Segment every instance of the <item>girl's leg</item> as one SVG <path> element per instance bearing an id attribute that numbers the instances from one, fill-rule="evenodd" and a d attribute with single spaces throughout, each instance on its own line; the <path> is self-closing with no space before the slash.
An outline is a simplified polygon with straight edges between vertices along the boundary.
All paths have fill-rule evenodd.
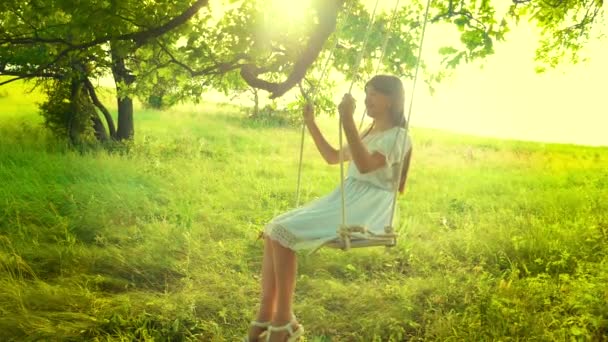
<path id="1" fill-rule="evenodd" d="M 292 305 L 296 282 L 297 265 L 297 261 L 295 252 L 288 248 L 282 246 L 280 243 L 270 240 L 273 244 L 272 250 L 274 259 L 275 273 L 276 278 L 277 310 L 272 320 L 272 326 L 282 326 L 292 321 Z M 271 341 L 283 341 L 287 332 L 276 332 L 271 335 Z"/>
<path id="2" fill-rule="evenodd" d="M 260 307 L 257 315 L 256 320 L 260 322 L 266 322 L 271 320 L 276 307 L 276 279 L 274 267 L 273 250 L 273 241 L 264 235 L 264 247 L 262 268 L 261 275 L 261 290 Z M 250 327 L 249 332 L 249 337 L 250 341 L 255 341 L 257 338 L 265 329 L 257 327 Z"/>

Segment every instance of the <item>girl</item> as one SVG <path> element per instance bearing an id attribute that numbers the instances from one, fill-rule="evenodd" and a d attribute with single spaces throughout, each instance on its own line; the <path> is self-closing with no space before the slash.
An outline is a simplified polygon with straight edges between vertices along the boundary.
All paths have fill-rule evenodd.
<path id="1" fill-rule="evenodd" d="M 398 77 L 386 75 L 376 75 L 365 85 L 365 103 L 368 115 L 374 119 L 372 126 L 359 136 L 353 116 L 356 103 L 350 94 L 345 94 L 338 108 L 348 145 L 343 151 L 344 160 L 352 160 L 344 185 L 348 224 L 365 226 L 374 233 L 384 233 L 384 227 L 390 224 L 392 203 L 397 181 L 400 177 L 400 191 L 403 187 L 411 153 L 411 141 L 405 130 L 404 103 L 404 88 Z M 252 322 L 246 341 L 258 341 L 264 334 L 267 341 L 295 341 L 303 335 L 304 329 L 292 314 L 292 303 L 297 265 L 295 251 L 314 248 L 336 237 L 336 231 L 341 223 L 341 195 L 339 187 L 328 195 L 299 208 L 274 218 L 264 229 L 264 249 L 261 286 L 261 302 L 256 321 Z M 309 103 L 303 111 L 304 120 L 319 152 L 329 164 L 339 164 L 339 151 L 332 147 L 323 136 L 315 122 L 312 107 Z M 399 178 L 399 166 L 404 157 L 407 165 Z"/>

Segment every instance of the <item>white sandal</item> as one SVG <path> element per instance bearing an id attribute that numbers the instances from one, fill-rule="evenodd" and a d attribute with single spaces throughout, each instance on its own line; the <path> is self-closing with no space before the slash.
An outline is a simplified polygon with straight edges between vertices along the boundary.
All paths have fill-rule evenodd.
<path id="1" fill-rule="evenodd" d="M 265 335 L 269 335 L 268 330 L 270 326 L 271 322 L 270 321 L 262 322 L 256 321 L 254 320 L 250 322 L 250 326 L 262 328 L 267 329 L 260 334 L 259 334 L 257 339 L 260 340 L 260 338 L 264 339 Z M 245 342 L 249 342 L 250 340 L 248 335 L 244 336 L 242 341 Z M 292 312 L 292 322 L 296 322 L 296 316 Z M 267 336 L 266 339 L 268 338 Z"/>
<path id="2" fill-rule="evenodd" d="M 304 329 L 303 325 L 299 324 L 295 331 L 293 330 L 293 326 L 295 319 L 285 325 L 276 327 L 271 325 L 268 328 L 266 336 L 266 342 L 270 342 L 270 336 L 272 332 L 287 331 L 289 334 L 287 342 L 294 342 L 304 335 Z"/>
<path id="3" fill-rule="evenodd" d="M 251 321 L 250 326 L 257 327 L 261 328 L 266 329 L 270 326 L 270 322 L 261 322 L 257 321 L 253 320 L 255 321 Z M 250 340 L 248 335 L 246 336 L 244 336 L 242 341 L 245 342 L 249 342 Z M 265 331 L 258 335 L 258 341 L 259 339 L 262 335 L 266 334 L 267 331 Z"/>

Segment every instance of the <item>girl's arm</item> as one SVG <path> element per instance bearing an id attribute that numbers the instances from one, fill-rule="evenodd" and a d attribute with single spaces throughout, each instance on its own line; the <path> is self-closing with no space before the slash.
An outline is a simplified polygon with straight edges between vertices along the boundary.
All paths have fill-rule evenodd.
<path id="1" fill-rule="evenodd" d="M 314 114 L 313 116 L 312 106 L 308 105 L 304 108 L 304 121 L 314 141 L 317 148 L 324 159 L 328 164 L 335 164 L 339 163 L 339 151 L 330 145 L 321 132 L 319 128 L 314 120 Z M 345 147 L 342 149 L 343 153 L 343 160 L 347 162 L 351 158 L 348 147 Z"/>
<path id="2" fill-rule="evenodd" d="M 370 153 L 363 143 L 358 133 L 355 121 L 353 115 L 355 106 L 354 104 L 354 100 L 350 94 L 346 94 L 339 106 L 339 111 L 342 119 L 342 123 L 350 151 L 351 157 L 360 173 L 369 173 L 386 165 L 386 157 L 382 154 L 378 152 Z"/>
<path id="3" fill-rule="evenodd" d="M 323 157 L 326 162 L 331 165 L 339 163 L 339 151 L 330 145 L 321 132 L 319 128 L 314 120 L 310 121 L 306 121 L 306 125 L 314 141 L 316 146 L 320 153 Z M 343 160 L 347 161 L 351 159 L 351 154 L 348 147 L 342 147 L 343 155 Z"/>

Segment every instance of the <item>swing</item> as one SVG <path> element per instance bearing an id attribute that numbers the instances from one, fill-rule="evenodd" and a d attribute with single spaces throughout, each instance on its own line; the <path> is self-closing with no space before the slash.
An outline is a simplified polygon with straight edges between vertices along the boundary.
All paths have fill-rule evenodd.
<path id="1" fill-rule="evenodd" d="M 344 168 L 342 120 L 340 116 L 339 125 L 339 159 L 340 167 L 341 211 L 342 219 L 335 238 L 318 247 L 308 254 L 312 254 L 323 247 L 339 249 L 346 251 L 352 248 L 379 246 L 392 247 L 396 245 L 398 236 L 393 226 L 398 193 L 403 190 L 407 176 L 411 155 L 411 149 L 405 153 L 404 158 L 400 161 L 398 176 L 395 182 L 395 188 L 389 225 L 384 228 L 384 233 L 380 234 L 367 230 L 365 226 L 351 225 L 346 224 L 346 212 L 344 182 Z M 412 110 L 413 100 L 424 39 L 430 4 L 430 0 L 427 0 L 423 26 L 417 60 L 405 129 L 406 138 L 409 131 L 409 124 Z M 361 50 L 358 56 L 349 90 L 350 94 L 357 78 L 358 71 L 369 36 L 379 0 L 377 0 L 369 22 Z M 306 128 L 303 122 L 301 132 L 300 153 L 296 194 L 296 206 L 299 205 L 303 155 L 303 147 Z M 338 42 L 337 37 L 320 75 L 319 84 L 324 76 L 331 58 Z M 389 32 L 384 39 L 380 58 L 376 67 L 376 75 L 383 60 L 389 37 Z M 388 33 L 394 22 L 400 0 L 396 0 L 389 26 Z M 366 112 L 362 116 L 359 129 L 361 129 Z M 300 86 L 303 95 L 307 100 L 309 99 Z M 407 137 L 402 148 L 405 149 L 407 142 Z M 313 96 L 313 102 L 316 92 Z"/>

